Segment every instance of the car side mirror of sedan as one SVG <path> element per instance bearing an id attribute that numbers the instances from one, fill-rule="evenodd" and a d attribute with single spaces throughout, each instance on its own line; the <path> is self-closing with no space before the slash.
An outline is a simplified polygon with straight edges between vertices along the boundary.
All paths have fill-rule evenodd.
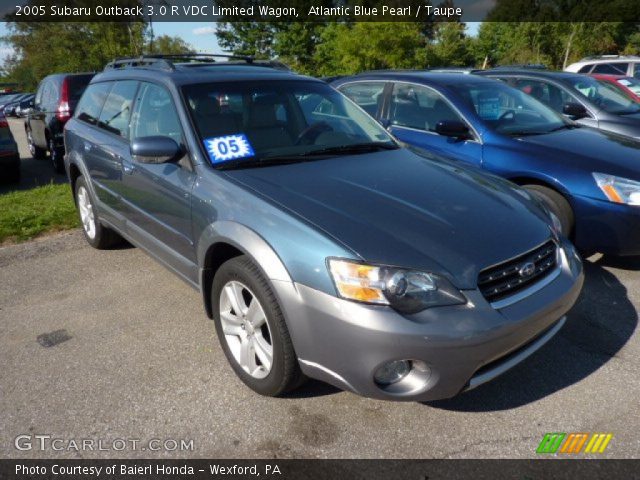
<path id="1" fill-rule="evenodd" d="M 157 164 L 166 163 L 178 159 L 183 150 L 174 139 L 164 136 L 148 136 L 135 138 L 131 143 L 130 151 L 134 160 L 140 163 Z"/>
<path id="2" fill-rule="evenodd" d="M 436 124 L 435 131 L 440 135 L 451 137 L 459 139 L 466 139 L 470 138 L 470 132 L 468 127 L 463 123 L 459 121 L 444 120 L 446 121 L 441 121 Z"/>
<path id="3" fill-rule="evenodd" d="M 563 107 L 563 114 L 575 119 L 583 118 L 588 116 L 587 110 L 583 105 L 576 103 L 566 103 Z"/>

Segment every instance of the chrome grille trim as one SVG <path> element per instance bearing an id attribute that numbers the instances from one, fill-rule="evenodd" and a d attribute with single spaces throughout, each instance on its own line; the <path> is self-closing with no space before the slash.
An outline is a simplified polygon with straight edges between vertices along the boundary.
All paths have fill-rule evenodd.
<path id="1" fill-rule="evenodd" d="M 529 295 L 549 284 L 560 272 L 559 247 L 553 240 L 549 240 L 540 246 L 528 252 L 494 266 L 482 270 L 478 276 L 478 287 L 485 299 L 489 301 L 494 308 L 499 308 L 518 301 L 511 297 L 517 295 L 520 299 L 524 297 L 519 293 L 524 292 Z M 522 275 L 521 270 L 526 266 L 532 272 L 528 275 Z"/>

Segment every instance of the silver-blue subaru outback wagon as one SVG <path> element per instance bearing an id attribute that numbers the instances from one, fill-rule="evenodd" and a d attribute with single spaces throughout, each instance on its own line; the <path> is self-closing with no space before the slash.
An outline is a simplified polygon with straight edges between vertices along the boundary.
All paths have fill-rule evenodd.
<path id="1" fill-rule="evenodd" d="M 145 251 L 202 293 L 205 310 L 215 323 L 218 338 L 232 368 L 244 383 L 261 395 L 283 395 L 311 376 L 359 394 L 380 399 L 421 401 L 450 397 L 498 376 L 540 348 L 564 325 L 565 315 L 577 299 L 583 282 L 582 264 L 572 245 L 560 235 L 558 223 L 540 204 L 515 185 L 448 160 L 403 148 L 373 119 L 351 101 L 321 81 L 287 72 L 280 65 L 236 58 L 221 63 L 204 56 L 158 56 L 114 61 L 91 81 L 65 131 L 66 166 L 87 241 L 96 248 L 106 248 L 123 237 Z"/>

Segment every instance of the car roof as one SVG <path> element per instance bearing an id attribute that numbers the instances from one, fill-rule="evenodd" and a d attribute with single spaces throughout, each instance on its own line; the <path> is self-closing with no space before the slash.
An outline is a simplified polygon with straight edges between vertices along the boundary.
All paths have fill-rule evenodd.
<path id="1" fill-rule="evenodd" d="M 197 84 L 217 82 L 233 82 L 259 80 L 273 81 L 282 80 L 313 80 L 323 83 L 319 80 L 289 72 L 266 67 L 254 66 L 226 66 L 199 64 L 200 65 L 178 66 L 174 71 L 164 71 L 155 69 L 139 68 L 131 68 L 115 70 L 109 70 L 99 74 L 94 78 L 94 82 L 123 79 L 136 79 L 141 80 L 162 79 L 166 82 L 181 86 L 191 84 Z"/>
<path id="2" fill-rule="evenodd" d="M 496 69 L 492 69 L 476 72 L 476 75 L 498 76 L 501 75 L 525 75 L 535 77 L 561 80 L 566 79 L 571 79 L 584 78 L 585 75 L 571 72 L 558 71 L 552 70 L 533 69 L 523 68 L 515 68 L 511 69 L 507 68 L 498 68 Z"/>
<path id="3" fill-rule="evenodd" d="M 448 85 L 465 84 L 473 83 L 475 84 L 492 83 L 494 80 L 464 73 L 432 72 L 424 70 L 386 70 L 382 71 L 375 71 L 367 72 L 337 80 L 341 83 L 346 83 L 357 80 L 374 79 L 404 81 L 421 83 L 427 85 L 440 85 L 444 86 Z"/>

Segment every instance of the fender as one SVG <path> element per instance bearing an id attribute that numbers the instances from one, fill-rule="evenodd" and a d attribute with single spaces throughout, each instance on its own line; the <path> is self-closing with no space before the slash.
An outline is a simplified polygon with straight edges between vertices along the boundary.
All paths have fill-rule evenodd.
<path id="1" fill-rule="evenodd" d="M 206 264 L 208 250 L 216 244 L 222 243 L 231 245 L 251 258 L 269 280 L 276 282 L 282 282 L 293 286 L 293 281 L 288 271 L 279 257 L 266 240 L 251 229 L 237 222 L 225 220 L 221 220 L 213 223 L 203 230 L 197 245 L 197 258 L 199 269 L 199 285 L 207 315 L 212 319 L 212 314 L 209 299 L 209 286 L 216 271 Z"/>

